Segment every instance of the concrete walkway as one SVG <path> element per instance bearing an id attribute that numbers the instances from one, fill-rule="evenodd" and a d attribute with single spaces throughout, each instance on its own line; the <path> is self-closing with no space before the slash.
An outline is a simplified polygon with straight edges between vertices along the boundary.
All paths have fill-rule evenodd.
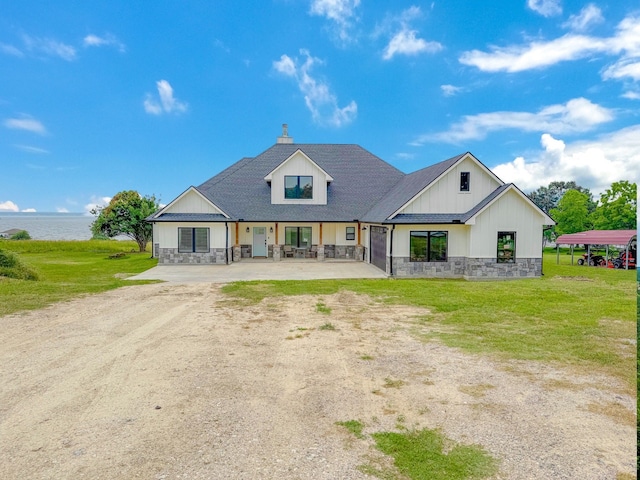
<path id="1" fill-rule="evenodd" d="M 259 280 L 302 280 L 348 278 L 386 278 L 386 274 L 373 265 L 361 262 L 349 261 L 298 261 L 288 260 L 279 262 L 252 260 L 245 260 L 227 265 L 159 265 L 137 275 L 127 278 L 131 280 L 159 280 L 175 283 L 193 283 L 197 282 L 220 283 L 227 283 L 236 281 Z"/>

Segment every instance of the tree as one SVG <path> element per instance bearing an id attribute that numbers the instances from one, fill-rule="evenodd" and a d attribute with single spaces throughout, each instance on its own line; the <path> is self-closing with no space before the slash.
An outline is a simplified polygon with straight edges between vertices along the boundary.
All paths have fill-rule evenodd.
<path id="1" fill-rule="evenodd" d="M 593 222 L 596 229 L 604 230 L 637 229 L 637 184 L 624 180 L 623 181 L 615 182 L 600 197 L 600 201 L 592 217 Z"/>
<path id="2" fill-rule="evenodd" d="M 10 238 L 10 240 L 30 240 L 31 238 L 30 234 L 25 230 L 21 230 L 13 234 Z"/>
<path id="3" fill-rule="evenodd" d="M 562 181 L 555 181 L 550 183 L 548 187 L 543 186 L 528 194 L 528 197 L 539 207 L 546 212 L 551 212 L 552 209 L 557 208 L 559 202 L 564 195 L 570 190 L 576 190 L 587 195 L 588 200 L 587 205 L 589 214 L 594 211 L 597 203 L 593 200 L 593 196 L 589 189 L 578 185 L 573 181 L 566 182 Z"/>
<path id="4" fill-rule="evenodd" d="M 562 197 L 558 203 L 558 206 L 549 212 L 553 219 L 557 222 L 556 229 L 557 235 L 579 232 L 591 228 L 588 209 L 587 205 L 589 200 L 587 194 L 574 190 L 568 190 Z"/>
<path id="5" fill-rule="evenodd" d="M 111 200 L 107 206 L 97 207 L 90 212 L 97 217 L 91 227 L 94 236 L 103 235 L 109 238 L 124 234 L 137 242 L 140 252 L 145 251 L 147 243 L 152 239 L 152 225 L 144 220 L 160 208 L 154 195 L 142 197 L 136 190 L 118 192 Z"/>

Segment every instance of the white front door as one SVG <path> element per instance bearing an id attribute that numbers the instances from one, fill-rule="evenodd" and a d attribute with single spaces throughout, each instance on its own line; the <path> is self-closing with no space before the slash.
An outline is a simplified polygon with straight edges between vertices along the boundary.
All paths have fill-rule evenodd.
<path id="1" fill-rule="evenodd" d="M 252 257 L 267 257 L 267 246 L 266 227 L 253 227 L 253 238 Z"/>

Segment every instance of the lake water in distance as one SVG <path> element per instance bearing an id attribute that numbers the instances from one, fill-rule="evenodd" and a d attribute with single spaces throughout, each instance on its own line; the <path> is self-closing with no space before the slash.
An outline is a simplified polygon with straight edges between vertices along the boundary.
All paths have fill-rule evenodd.
<path id="1" fill-rule="evenodd" d="M 0 211 L 0 232 L 12 229 L 26 230 L 33 240 L 88 240 L 92 238 L 91 225 L 95 218 L 93 215 L 86 215 L 79 213 L 42 213 L 36 212 L 32 213 L 4 212 Z"/>

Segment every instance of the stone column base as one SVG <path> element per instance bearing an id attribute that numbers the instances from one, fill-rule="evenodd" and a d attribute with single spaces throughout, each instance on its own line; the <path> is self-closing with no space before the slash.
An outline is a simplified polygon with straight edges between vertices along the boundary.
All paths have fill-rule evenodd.
<path id="1" fill-rule="evenodd" d="M 360 245 L 356 245 L 355 250 L 355 254 L 354 256 L 356 261 L 364 261 L 364 246 Z"/>
<path id="2" fill-rule="evenodd" d="M 324 245 L 318 245 L 317 252 L 317 260 L 320 261 L 324 261 L 325 257 L 325 250 Z"/>
<path id="3" fill-rule="evenodd" d="M 281 260 L 281 250 L 280 245 L 273 245 L 273 254 L 272 252 L 274 262 L 277 262 Z"/>
<path id="4" fill-rule="evenodd" d="M 241 259 L 242 252 L 241 247 L 240 245 L 234 245 L 233 248 L 233 261 L 235 262 L 239 262 Z"/>

